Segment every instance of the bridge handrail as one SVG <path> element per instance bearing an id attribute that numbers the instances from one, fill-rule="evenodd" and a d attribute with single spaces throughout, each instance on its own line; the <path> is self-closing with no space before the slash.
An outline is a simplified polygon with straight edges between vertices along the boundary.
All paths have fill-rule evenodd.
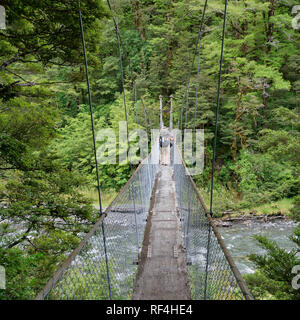
<path id="1" fill-rule="evenodd" d="M 66 261 L 62 264 L 45 286 L 36 297 L 35 300 L 42 300 L 46 297 L 63 275 L 65 270 L 67 270 L 85 245 L 86 245 L 90 238 L 94 235 L 96 231 L 107 216 L 110 211 L 130 185 L 143 165 L 148 162 L 155 149 L 155 145 L 158 145 L 158 137 L 152 146 L 152 150 L 151 151 L 146 158 L 142 160 L 129 179 L 114 199 L 110 204 L 103 212 L 97 221 L 93 226 L 90 231 L 86 234 L 79 244 L 72 252 L 68 257 Z"/>
<path id="2" fill-rule="evenodd" d="M 253 297 L 250 292 L 242 276 L 230 254 L 217 228 L 201 195 L 195 183 L 190 174 L 189 170 L 186 165 L 184 161 L 181 153 L 176 143 L 174 143 L 174 147 L 179 155 L 181 162 L 190 181 L 194 191 L 204 210 L 205 214 L 212 229 L 223 252 L 226 259 L 235 278 L 238 284 L 240 289 L 246 300 L 253 300 Z"/>

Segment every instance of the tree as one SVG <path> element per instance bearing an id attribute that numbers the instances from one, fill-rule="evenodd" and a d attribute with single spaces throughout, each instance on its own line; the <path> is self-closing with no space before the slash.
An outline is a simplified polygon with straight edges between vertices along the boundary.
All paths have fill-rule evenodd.
<path id="1" fill-rule="evenodd" d="M 49 147 L 53 138 L 57 136 L 57 128 L 63 119 L 61 112 L 69 107 L 59 109 L 57 93 L 72 88 L 73 83 L 83 82 L 84 78 L 76 78 L 68 72 L 82 63 L 82 52 L 77 2 L 71 1 L 34 1 L 27 1 L 25 6 L 22 1 L 13 1 L 6 5 L 7 29 L 0 32 L 0 162 L 0 262 L 6 269 L 9 289 L 1 294 L 1 298 L 10 299 L 22 299 L 33 298 L 50 277 L 69 252 L 77 246 L 83 233 L 88 231 L 97 218 L 90 201 L 81 195 L 80 190 L 87 182 L 78 171 L 70 171 L 58 160 L 59 155 L 52 152 Z M 100 0 L 88 0 L 81 4 L 89 47 L 96 54 L 95 44 L 97 40 L 95 30 L 99 24 L 99 20 L 108 15 Z M 89 55 L 92 64 L 96 65 L 98 61 Z"/>
<path id="2" fill-rule="evenodd" d="M 296 248 L 289 251 L 282 249 L 273 241 L 271 241 L 264 237 L 260 236 L 255 237 L 261 247 L 265 249 L 268 252 L 263 256 L 255 254 L 250 255 L 250 260 L 255 263 L 256 267 L 258 268 L 256 272 L 245 277 L 249 287 L 255 299 L 272 299 L 295 300 L 299 300 L 300 296 L 299 290 L 294 289 L 292 286 L 292 280 L 295 275 L 292 272 L 293 267 L 300 264 L 300 260 L 298 255 L 300 247 L 300 228 L 298 227 L 294 230 L 294 235 L 290 238 L 295 244 Z"/>

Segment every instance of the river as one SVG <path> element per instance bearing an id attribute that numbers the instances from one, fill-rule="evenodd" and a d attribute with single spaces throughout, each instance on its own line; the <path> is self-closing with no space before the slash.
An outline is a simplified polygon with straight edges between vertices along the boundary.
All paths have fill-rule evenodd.
<path id="1" fill-rule="evenodd" d="M 242 274 L 251 273 L 255 272 L 255 265 L 247 259 L 247 255 L 253 253 L 260 254 L 264 254 L 266 251 L 260 247 L 255 239 L 253 239 L 253 235 L 260 235 L 265 236 L 271 240 L 274 240 L 282 248 L 289 250 L 297 246 L 288 238 L 292 235 L 297 223 L 290 221 L 278 221 L 276 222 L 265 222 L 267 223 L 258 222 L 238 223 L 228 227 L 219 227 L 218 229 L 228 249 L 238 268 Z"/>

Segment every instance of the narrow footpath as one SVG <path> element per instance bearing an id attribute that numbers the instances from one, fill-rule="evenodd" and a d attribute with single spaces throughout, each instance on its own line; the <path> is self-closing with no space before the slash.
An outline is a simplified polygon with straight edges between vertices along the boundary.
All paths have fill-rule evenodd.
<path id="1" fill-rule="evenodd" d="M 137 300 L 191 300 L 183 241 L 178 211 L 176 203 L 175 183 L 173 177 L 173 168 L 169 165 L 160 165 L 156 178 L 153 194 L 148 216 L 143 245 L 138 267 L 132 299 Z"/>

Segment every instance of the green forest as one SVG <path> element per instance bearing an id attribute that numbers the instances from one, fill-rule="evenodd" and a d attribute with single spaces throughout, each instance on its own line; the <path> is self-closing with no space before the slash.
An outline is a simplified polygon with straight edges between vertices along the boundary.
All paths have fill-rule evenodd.
<path id="1" fill-rule="evenodd" d="M 0 299 L 33 299 L 97 220 L 97 186 L 88 97 L 77 0 L 14 0 L 0 2 L 6 9 L 6 28 L 0 30 L 0 265 L 6 266 L 7 290 L 0 290 Z M 300 221 L 300 146 L 299 142 L 300 52 L 300 29 L 293 25 L 292 7 L 300 3 L 295 0 L 233 0 L 228 2 L 217 143 L 214 216 L 221 217 L 230 211 L 236 214 L 281 214 Z M 173 94 L 174 127 L 193 128 L 197 67 L 197 58 L 191 67 L 205 0 L 111 0 L 112 11 L 104 0 L 82 0 L 81 5 L 94 113 L 95 131 L 110 127 L 118 134 L 118 123 L 125 120 L 119 53 L 113 17 L 118 21 L 120 33 L 129 129 L 140 128 L 144 129 L 159 128 L 159 94 L 164 96 L 164 121 L 169 122 L 170 98 Z M 207 5 L 201 42 L 200 71 L 196 127 L 205 131 L 205 160 L 203 174 L 193 177 L 205 201 L 209 201 L 216 102 L 224 8 L 224 0 L 210 0 Z M 268 251 L 265 257 L 255 256 L 250 257 L 256 264 L 258 272 L 245 278 L 255 298 L 299 299 L 299 291 L 290 290 L 290 265 L 300 264 L 297 251 L 287 252 L 265 238 L 257 239 Z M 108 206 L 131 175 L 132 171 L 129 165 L 99 165 L 100 179 L 104 206 Z M 186 107 L 186 84 L 190 77 L 189 105 Z M 300 232 L 298 227 L 293 238 L 299 249 Z M 136 87 L 137 103 L 135 107 L 134 83 Z M 277 261 L 284 262 L 278 267 Z"/>

